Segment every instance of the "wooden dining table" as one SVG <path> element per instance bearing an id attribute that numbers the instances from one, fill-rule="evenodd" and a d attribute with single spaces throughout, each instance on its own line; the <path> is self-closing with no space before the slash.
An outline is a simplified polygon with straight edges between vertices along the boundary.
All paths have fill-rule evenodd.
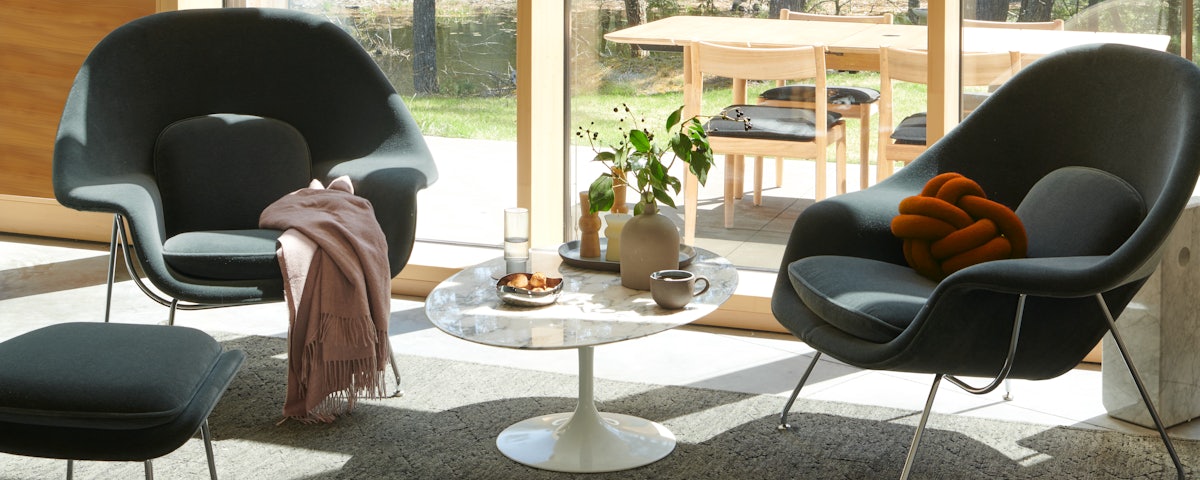
<path id="1" fill-rule="evenodd" d="M 692 16 L 674 16 L 608 33 L 603 37 L 608 41 L 641 45 L 654 49 L 681 47 L 697 41 L 749 47 L 758 46 L 788 47 L 792 46 L 823 45 L 827 50 L 827 66 L 832 69 L 845 70 L 879 71 L 878 51 L 881 46 L 926 50 L 928 42 L 928 29 L 921 25 L 877 24 L 728 17 Z M 1105 32 L 1065 31 L 968 27 L 963 29 L 962 48 L 963 52 L 1021 52 L 1023 64 L 1062 48 L 1091 43 L 1121 43 L 1164 51 L 1170 39 L 1167 35 Z"/>
<path id="2" fill-rule="evenodd" d="M 884 46 L 924 50 L 928 45 L 928 29 L 921 25 L 879 24 L 707 16 L 674 16 L 608 33 L 603 37 L 608 41 L 638 45 L 650 50 L 675 50 L 684 52 L 681 73 L 691 71 L 691 60 L 686 45 L 700 41 L 727 45 L 751 47 L 787 47 L 817 45 L 826 47 L 826 68 L 855 71 L 879 71 L 879 49 Z M 962 48 L 963 52 L 1020 52 L 1024 65 L 1052 52 L 1072 46 L 1096 43 L 1122 43 L 1161 51 L 1166 49 L 1170 39 L 1167 35 L 1126 33 L 963 27 Z M 695 176 L 688 171 L 685 184 L 684 227 L 683 242 L 693 244 L 695 237 L 698 187 Z M 685 118 L 698 114 L 697 107 L 689 106 L 685 111 Z"/>

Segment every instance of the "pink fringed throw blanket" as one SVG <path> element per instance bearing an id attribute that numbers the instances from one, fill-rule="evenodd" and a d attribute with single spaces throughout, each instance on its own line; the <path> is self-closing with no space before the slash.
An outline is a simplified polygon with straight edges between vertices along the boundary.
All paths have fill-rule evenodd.
<path id="1" fill-rule="evenodd" d="M 316 179 L 306 188 L 289 194 L 267 207 L 260 216 L 259 227 L 284 230 L 277 253 L 286 284 L 285 295 L 289 308 L 288 364 L 287 395 L 284 407 L 284 417 L 310 421 L 332 422 L 339 415 L 351 411 L 358 396 L 381 397 L 385 395 L 383 370 L 390 354 L 387 332 L 390 309 L 390 276 L 386 242 L 369 201 L 354 195 L 350 179 L 339 176 L 326 189 Z"/>

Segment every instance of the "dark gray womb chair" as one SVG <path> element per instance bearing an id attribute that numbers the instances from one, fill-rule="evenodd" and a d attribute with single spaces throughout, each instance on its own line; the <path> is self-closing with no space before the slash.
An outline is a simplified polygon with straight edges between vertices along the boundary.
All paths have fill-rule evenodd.
<path id="1" fill-rule="evenodd" d="M 407 263 L 414 240 L 417 192 L 435 181 L 438 173 L 421 133 L 386 77 L 355 40 L 329 21 L 305 13 L 273 9 L 213 9 L 161 13 L 137 19 L 113 31 L 98 44 L 84 62 L 67 99 L 56 142 L 52 177 L 57 201 L 72 209 L 115 213 L 111 255 L 115 266 L 119 244 L 131 266 L 122 220 L 127 221 L 138 268 L 169 300 L 156 296 L 139 281 L 138 286 L 170 309 L 172 323 L 175 310 L 283 300 L 283 283 L 275 255 L 277 231 L 257 229 L 258 215 L 269 203 L 317 178 L 326 184 L 333 178 L 348 175 L 357 194 L 370 200 L 387 241 L 391 274 L 396 275 Z"/>
<path id="2" fill-rule="evenodd" d="M 818 202 L 804 211 L 794 225 L 773 292 L 772 309 L 780 324 L 819 352 L 861 368 L 935 374 L 933 385 L 901 476 L 907 477 L 938 385 L 943 376 L 972 393 L 992 392 L 1006 378 L 1049 379 L 1074 368 L 1110 329 L 1126 354 L 1114 321 L 1153 270 L 1160 247 L 1193 192 L 1200 169 L 1200 68 L 1174 55 L 1119 45 L 1089 45 L 1059 52 L 1036 61 L 1005 84 L 949 134 L 896 175 L 868 189 Z M 980 183 L 989 198 L 1015 209 L 1029 236 L 1028 258 L 988 262 L 962 269 L 935 283 L 918 275 L 905 263 L 900 242 L 888 228 L 902 198 L 918 194 L 928 180 L 943 172 L 958 172 Z M 780 427 L 786 429 L 786 413 L 818 361 L 815 357 L 784 409 Z M 988 386 L 972 387 L 954 375 L 994 378 Z M 1159 431 L 1182 478 L 1184 471 L 1160 421 Z"/>

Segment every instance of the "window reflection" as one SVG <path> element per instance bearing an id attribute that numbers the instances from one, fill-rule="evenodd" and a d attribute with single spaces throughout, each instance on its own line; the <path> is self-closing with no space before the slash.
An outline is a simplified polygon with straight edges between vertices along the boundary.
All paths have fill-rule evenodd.
<path id="1" fill-rule="evenodd" d="M 237 0 L 248 6 L 285 7 L 304 11 L 327 18 L 351 34 L 377 63 L 405 102 L 426 138 L 439 168 L 439 180 L 419 195 L 417 240 L 496 246 L 503 242 L 502 209 L 516 205 L 516 97 L 516 1 L 512 0 L 485 2 L 419 0 L 399 2 L 332 0 Z"/>

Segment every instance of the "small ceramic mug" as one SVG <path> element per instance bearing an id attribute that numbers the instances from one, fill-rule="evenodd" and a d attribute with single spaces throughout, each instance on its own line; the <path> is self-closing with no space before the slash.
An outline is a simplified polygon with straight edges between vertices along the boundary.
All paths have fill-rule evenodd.
<path id="1" fill-rule="evenodd" d="M 650 289 L 653 300 L 660 306 L 667 309 L 682 309 L 696 296 L 703 294 L 709 290 L 710 284 L 707 277 L 683 270 L 661 270 L 650 274 Z M 695 290 L 697 281 L 703 281 L 703 286 L 699 291 Z"/>

